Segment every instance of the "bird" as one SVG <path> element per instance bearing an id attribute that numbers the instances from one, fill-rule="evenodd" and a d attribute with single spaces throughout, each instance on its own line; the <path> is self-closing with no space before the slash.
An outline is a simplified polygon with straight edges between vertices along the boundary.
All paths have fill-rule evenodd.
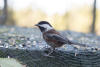
<path id="1" fill-rule="evenodd" d="M 81 44 L 79 43 L 73 42 L 66 37 L 65 37 L 62 35 L 52 27 L 52 25 L 47 21 L 39 21 L 41 22 L 37 22 L 39 23 L 34 26 L 37 26 L 39 28 L 42 33 L 43 38 L 48 45 L 51 46 L 51 50 L 48 54 L 48 56 L 52 54 L 54 52 L 55 48 L 58 48 L 66 44 L 73 45 L 71 44 L 75 44 L 81 46 L 87 46 L 85 44 Z"/>

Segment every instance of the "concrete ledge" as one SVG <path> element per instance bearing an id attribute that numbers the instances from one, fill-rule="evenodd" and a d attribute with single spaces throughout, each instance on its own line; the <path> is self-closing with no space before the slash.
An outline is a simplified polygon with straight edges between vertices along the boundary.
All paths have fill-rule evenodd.
<path id="1" fill-rule="evenodd" d="M 37 50 L 33 50 L 15 49 L 4 48 L 0 48 L 0 57 L 6 57 L 11 56 L 9 57 L 14 58 L 18 60 L 24 64 L 28 66 L 26 67 L 88 67 L 86 66 L 91 67 L 99 67 L 100 65 L 100 51 L 94 52 L 81 52 L 75 56 L 75 53 L 69 51 L 65 51 L 57 50 L 51 55 L 54 57 L 47 57 L 43 55 L 43 51 Z"/>
<path id="2" fill-rule="evenodd" d="M 1 30 L 3 30 L 3 32 L 0 32 L 1 33 L 0 36 L 0 58 L 6 58 L 8 57 L 16 59 L 22 63 L 23 64 L 28 66 L 26 67 L 100 67 L 100 36 L 98 36 L 91 34 L 87 34 L 81 33 L 70 31 L 62 31 L 62 32 L 60 31 L 63 35 L 72 41 L 79 42 L 77 43 L 87 44 L 87 46 L 91 46 L 90 48 L 86 47 L 86 49 L 79 47 L 79 49 L 77 49 L 77 51 L 70 46 L 68 47 L 66 44 L 65 46 L 58 49 L 51 55 L 54 57 L 48 57 L 44 56 L 45 45 L 46 47 L 47 45 L 42 38 L 40 34 L 40 31 L 36 29 L 28 28 L 13 27 L 9 28 L 11 27 L 0 27 Z M 92 48 L 97 48 L 96 50 Z M 76 52 L 77 54 L 75 57 Z"/>

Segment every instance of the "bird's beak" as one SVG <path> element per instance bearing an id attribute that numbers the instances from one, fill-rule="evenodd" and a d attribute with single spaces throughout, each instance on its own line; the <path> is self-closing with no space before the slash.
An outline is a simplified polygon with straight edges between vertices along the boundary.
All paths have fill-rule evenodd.
<path id="1" fill-rule="evenodd" d="M 39 26 L 39 24 L 35 24 L 35 26 Z"/>

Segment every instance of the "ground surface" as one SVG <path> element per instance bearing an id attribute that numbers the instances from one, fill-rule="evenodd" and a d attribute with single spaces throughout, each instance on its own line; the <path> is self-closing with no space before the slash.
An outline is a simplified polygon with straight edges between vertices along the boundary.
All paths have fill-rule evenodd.
<path id="1" fill-rule="evenodd" d="M 73 46 L 66 45 L 61 47 L 62 48 L 58 48 L 53 54 L 52 53 L 53 57 L 46 57 L 44 56 L 44 52 L 45 48 L 49 47 L 42 38 L 42 35 L 38 29 L 34 28 L 35 29 L 31 28 L 26 28 L 5 26 L 0 26 L 0 57 L 4 57 L 3 58 L 10 56 L 8 57 L 15 58 L 24 64 L 28 66 L 26 67 L 99 67 L 100 65 L 100 37 L 92 34 L 85 34 L 76 32 L 68 31 L 60 31 L 63 36 L 67 37 L 72 41 L 77 42 L 88 45 L 89 46 L 91 47 L 85 47 L 87 48 L 79 47 L 78 45 L 78 49 L 74 49 Z"/>

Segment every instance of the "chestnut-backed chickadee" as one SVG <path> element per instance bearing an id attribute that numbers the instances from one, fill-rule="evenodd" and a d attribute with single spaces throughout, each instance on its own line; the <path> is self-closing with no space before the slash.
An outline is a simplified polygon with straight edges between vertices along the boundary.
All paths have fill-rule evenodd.
<path id="1" fill-rule="evenodd" d="M 43 35 L 43 37 L 47 44 L 51 46 L 52 47 L 52 51 L 51 49 L 50 53 L 47 54 L 50 55 L 55 49 L 56 48 L 60 47 L 65 44 L 69 44 L 70 45 L 75 44 L 81 46 L 85 46 L 85 44 L 76 43 L 71 41 L 67 38 L 64 37 L 58 32 L 46 21 L 41 21 L 37 24 L 35 25 L 38 26 Z"/>

